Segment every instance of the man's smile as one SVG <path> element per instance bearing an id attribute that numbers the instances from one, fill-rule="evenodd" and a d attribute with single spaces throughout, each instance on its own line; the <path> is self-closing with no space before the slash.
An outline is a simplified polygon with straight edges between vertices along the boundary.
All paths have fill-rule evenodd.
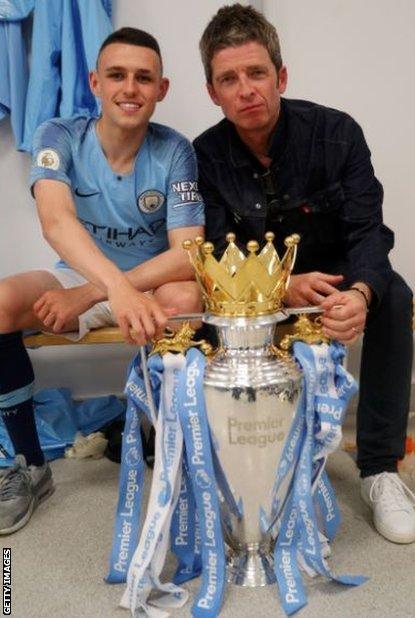
<path id="1" fill-rule="evenodd" d="M 128 113 L 134 113 L 140 110 L 142 106 L 142 104 L 135 102 L 134 102 L 121 101 L 116 103 L 122 110 Z"/>

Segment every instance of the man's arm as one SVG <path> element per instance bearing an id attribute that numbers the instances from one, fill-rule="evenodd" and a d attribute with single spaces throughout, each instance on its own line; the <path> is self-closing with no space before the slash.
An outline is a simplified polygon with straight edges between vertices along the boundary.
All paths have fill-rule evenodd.
<path id="1" fill-rule="evenodd" d="M 124 279 L 123 275 L 115 265 L 102 254 L 76 216 L 76 209 L 68 185 L 56 180 L 44 179 L 37 181 L 34 187 L 34 195 L 44 238 L 64 261 L 103 291 L 105 291 L 113 281 Z"/>
<path id="2" fill-rule="evenodd" d="M 344 196 L 342 222 L 346 253 L 349 266 L 346 283 L 349 288 L 361 284 L 369 289 L 369 296 L 374 295 L 374 302 L 378 302 L 388 284 L 392 271 L 388 255 L 394 244 L 394 236 L 391 230 L 384 225 L 382 208 L 383 198 L 383 188 L 375 176 L 370 157 L 370 151 L 367 145 L 362 131 L 358 124 L 350 119 L 351 125 L 352 142 L 344 168 L 341 180 Z"/>
<path id="3" fill-rule="evenodd" d="M 170 231 L 168 235 L 170 248 L 157 256 L 124 273 L 129 282 L 140 292 L 144 292 L 156 289 L 166 283 L 182 281 L 189 281 L 194 279 L 194 270 L 182 245 L 182 240 L 193 239 L 197 236 L 203 236 L 204 230 L 203 226 L 193 226 Z M 57 332 L 61 331 L 71 322 L 98 302 L 107 300 L 107 293 L 101 288 L 89 282 L 83 285 L 64 290 L 52 290 L 47 292 L 35 303 L 34 308 L 36 315 L 50 328 Z M 48 315 L 53 316 L 50 321 L 46 320 Z"/>
<path id="4" fill-rule="evenodd" d="M 108 259 L 101 252 L 77 219 L 75 206 L 68 185 L 51 179 L 42 179 L 35 182 L 34 191 L 40 220 L 44 237 L 56 252 L 75 270 L 87 278 L 109 301 L 114 314 L 124 336 L 127 341 L 142 344 L 167 324 L 167 316 L 155 300 L 137 291 L 125 275 Z M 131 329 L 136 333 L 130 336 Z M 55 317 L 51 314 L 49 322 Z"/>
<path id="5" fill-rule="evenodd" d="M 327 279 L 328 275 L 321 273 L 309 273 L 292 277 L 287 297 L 291 301 L 300 292 L 302 299 L 309 303 L 320 304 L 323 309 L 323 325 L 327 335 L 344 343 L 352 343 L 365 328 L 367 311 L 372 303 L 379 302 L 388 283 L 392 271 L 388 256 L 389 251 L 393 246 L 393 234 L 383 223 L 382 209 L 383 193 L 382 187 L 376 178 L 371 164 L 370 153 L 361 129 L 350 117 L 348 131 L 351 140 L 348 155 L 344 163 L 341 176 L 341 183 L 344 194 L 341 222 L 348 266 L 343 280 L 348 290 L 342 291 L 325 289 L 328 284 L 336 286 L 334 282 Z"/>
<path id="6" fill-rule="evenodd" d="M 324 311 L 322 319 L 324 331 L 328 336 L 347 344 L 352 343 L 364 330 L 369 308 L 372 303 L 380 302 L 392 272 L 388 254 L 393 246 L 394 235 L 383 223 L 382 205 L 383 199 L 383 190 L 374 173 L 370 158 L 370 153 L 361 128 L 352 120 L 352 124 L 350 130 L 353 134 L 353 141 L 343 170 L 342 183 L 344 194 L 344 202 L 342 222 L 344 234 L 347 258 L 349 266 L 346 282 L 349 289 L 344 292 L 335 292 L 328 296 L 321 304 Z"/>
<path id="7" fill-rule="evenodd" d="M 185 281 L 194 280 L 194 270 L 189 260 L 187 253 L 183 250 L 182 243 L 185 240 L 193 240 L 198 236 L 204 236 L 204 226 L 191 226 L 170 230 L 168 233 L 169 249 L 153 258 L 128 271 L 126 275 L 135 288 L 143 292 L 151 289 L 155 289 L 166 283 L 177 281 Z"/>

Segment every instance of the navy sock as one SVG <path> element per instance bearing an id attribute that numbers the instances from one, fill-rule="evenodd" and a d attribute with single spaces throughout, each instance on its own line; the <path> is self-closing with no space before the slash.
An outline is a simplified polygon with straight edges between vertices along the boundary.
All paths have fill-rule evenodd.
<path id="1" fill-rule="evenodd" d="M 35 423 L 32 397 L 34 377 L 32 364 L 23 342 L 21 331 L 7 334 L 0 334 L 0 412 L 16 453 L 24 455 L 28 465 L 41 466 L 44 462 L 44 457 L 40 446 L 39 439 Z"/>

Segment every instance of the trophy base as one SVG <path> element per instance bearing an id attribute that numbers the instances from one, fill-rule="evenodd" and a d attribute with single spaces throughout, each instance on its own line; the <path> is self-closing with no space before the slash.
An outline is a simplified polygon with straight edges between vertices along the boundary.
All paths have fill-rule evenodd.
<path id="1" fill-rule="evenodd" d="M 230 550 L 227 557 L 227 582 L 240 586 L 247 587 L 262 587 L 276 582 L 276 579 L 273 567 L 273 554 L 263 552 L 256 550 L 239 550 L 241 551 Z"/>

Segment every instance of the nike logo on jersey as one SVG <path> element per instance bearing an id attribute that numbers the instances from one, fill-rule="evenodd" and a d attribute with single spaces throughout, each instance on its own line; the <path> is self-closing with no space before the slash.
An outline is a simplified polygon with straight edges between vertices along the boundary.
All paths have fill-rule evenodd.
<path id="1" fill-rule="evenodd" d="M 75 190 L 75 194 L 80 197 L 88 197 L 101 194 L 100 193 L 100 192 L 85 193 L 81 193 L 77 187 Z"/>

